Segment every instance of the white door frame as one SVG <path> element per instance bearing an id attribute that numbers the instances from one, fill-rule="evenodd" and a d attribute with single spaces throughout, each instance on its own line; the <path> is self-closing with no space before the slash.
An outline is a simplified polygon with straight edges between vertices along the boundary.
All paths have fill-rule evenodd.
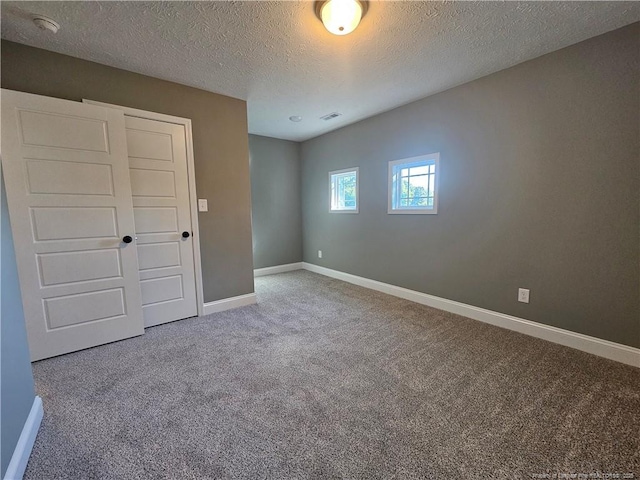
<path id="1" fill-rule="evenodd" d="M 85 99 L 82 99 L 83 103 L 99 106 L 117 109 L 123 111 L 128 116 L 170 123 L 184 126 L 186 135 L 187 165 L 191 221 L 193 236 L 193 255 L 195 276 L 197 307 L 198 316 L 204 316 L 204 305 L 201 258 L 200 249 L 197 199 L 195 179 L 195 170 L 194 161 L 191 119 L 153 112 L 117 105 Z"/>

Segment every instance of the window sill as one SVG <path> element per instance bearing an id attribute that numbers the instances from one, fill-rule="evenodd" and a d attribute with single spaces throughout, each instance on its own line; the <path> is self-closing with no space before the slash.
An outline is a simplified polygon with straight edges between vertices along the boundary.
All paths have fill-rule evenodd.
<path id="1" fill-rule="evenodd" d="M 387 213 L 397 215 L 397 214 L 404 215 L 408 214 L 411 215 L 433 215 L 437 214 L 437 209 L 392 209 L 394 210 L 389 209 Z"/>

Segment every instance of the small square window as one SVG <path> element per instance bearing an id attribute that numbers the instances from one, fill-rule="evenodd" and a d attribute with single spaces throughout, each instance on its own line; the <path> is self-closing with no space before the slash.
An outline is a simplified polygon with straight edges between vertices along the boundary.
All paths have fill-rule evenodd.
<path id="1" fill-rule="evenodd" d="M 358 213 L 358 180 L 359 168 L 356 167 L 347 169 L 329 172 L 330 206 L 330 212 Z"/>
<path id="2" fill-rule="evenodd" d="M 427 155 L 398 160 L 389 162 L 388 214 L 437 214 L 438 196 L 439 152 Z"/>

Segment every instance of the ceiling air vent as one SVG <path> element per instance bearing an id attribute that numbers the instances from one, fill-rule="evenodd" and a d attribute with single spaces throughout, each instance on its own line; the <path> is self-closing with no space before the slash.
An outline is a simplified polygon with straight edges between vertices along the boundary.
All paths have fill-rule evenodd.
<path id="1" fill-rule="evenodd" d="M 331 120 L 337 117 L 342 115 L 342 114 L 337 112 L 333 112 L 333 113 L 328 114 L 321 117 L 319 118 L 325 121 Z"/>

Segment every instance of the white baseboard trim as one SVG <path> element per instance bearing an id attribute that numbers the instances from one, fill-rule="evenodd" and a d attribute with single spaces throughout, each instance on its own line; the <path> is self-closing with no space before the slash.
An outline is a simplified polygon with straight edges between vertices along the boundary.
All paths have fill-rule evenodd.
<path id="1" fill-rule="evenodd" d="M 302 261 L 297 263 L 293 263 L 274 266 L 257 269 L 254 270 L 254 277 L 256 277 L 286 272 L 303 269 L 303 265 Z"/>
<path id="2" fill-rule="evenodd" d="M 636 367 L 640 367 L 640 349 L 547 325 L 458 302 L 361 277 L 312 264 L 303 261 L 303 269 L 313 272 L 385 293 L 421 304 L 467 317 L 476 320 L 556 343 Z"/>
<path id="3" fill-rule="evenodd" d="M 234 297 L 232 297 L 204 304 L 203 314 L 206 315 L 232 309 L 257 303 L 257 298 L 255 293 L 251 293 Z"/>
<path id="4" fill-rule="evenodd" d="M 4 476 L 4 480 L 22 480 L 24 473 L 44 414 L 42 401 L 40 397 L 36 396 L 33 402 L 32 407 L 25 423 Z"/>

